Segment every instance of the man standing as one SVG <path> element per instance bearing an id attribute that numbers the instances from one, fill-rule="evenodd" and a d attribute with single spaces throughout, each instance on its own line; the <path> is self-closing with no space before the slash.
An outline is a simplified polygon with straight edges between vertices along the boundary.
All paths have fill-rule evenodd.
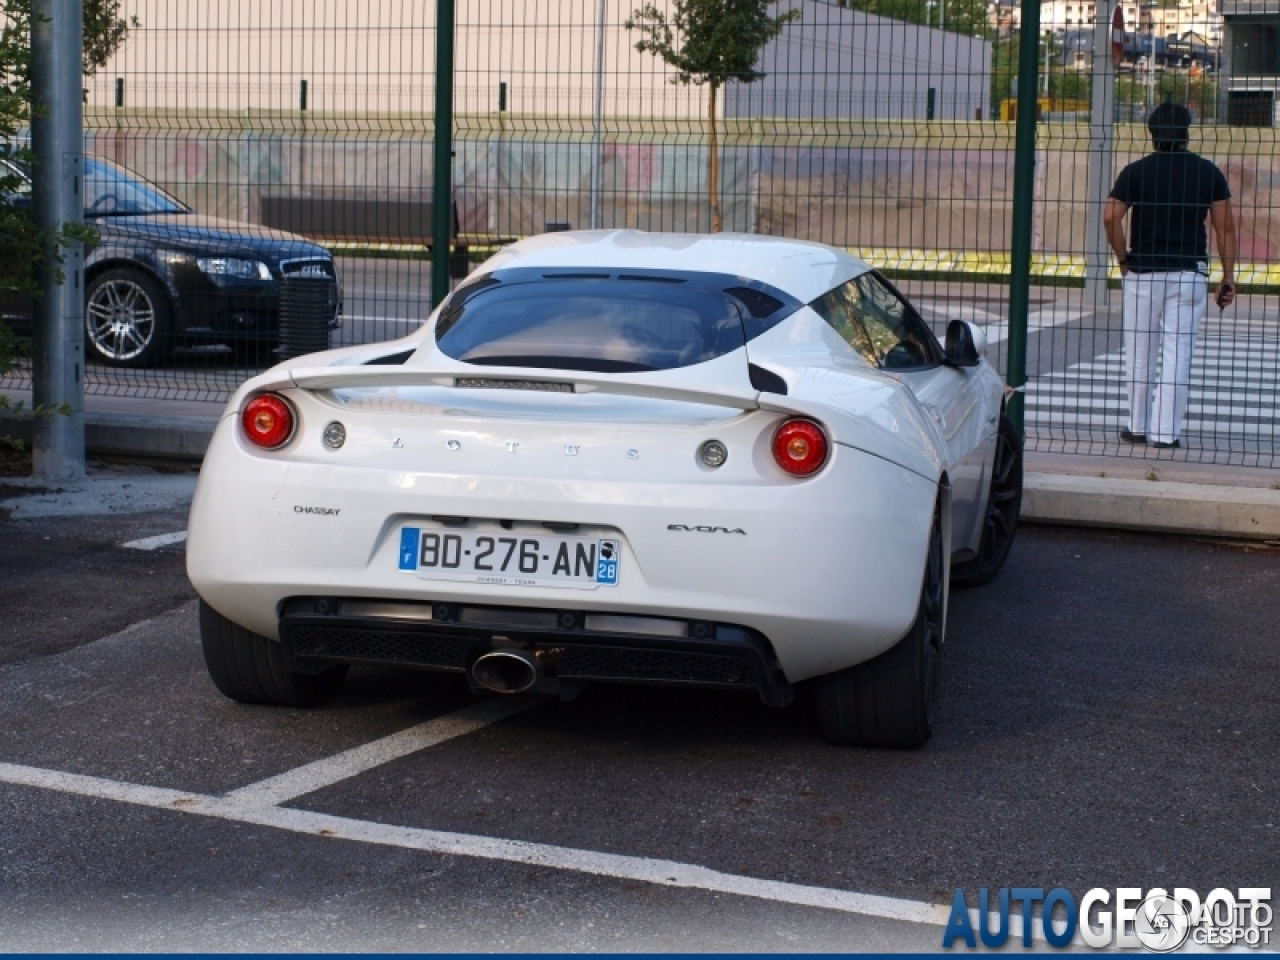
<path id="1" fill-rule="evenodd" d="M 1211 219 L 1224 274 L 1215 298 L 1220 309 L 1233 302 L 1236 235 L 1230 204 L 1230 191 L 1224 175 L 1213 163 L 1187 150 L 1191 112 L 1180 104 L 1164 104 L 1156 108 L 1147 121 L 1155 152 L 1125 167 L 1117 179 L 1103 212 L 1106 232 L 1122 273 L 1125 367 L 1129 409 L 1128 427 L 1120 431 L 1121 440 L 1131 443 L 1150 443 L 1157 448 L 1176 448 L 1188 403 L 1191 361 L 1199 326 L 1207 307 L 1208 256 L 1205 218 Z M 1124 216 L 1133 209 L 1127 254 Z"/>

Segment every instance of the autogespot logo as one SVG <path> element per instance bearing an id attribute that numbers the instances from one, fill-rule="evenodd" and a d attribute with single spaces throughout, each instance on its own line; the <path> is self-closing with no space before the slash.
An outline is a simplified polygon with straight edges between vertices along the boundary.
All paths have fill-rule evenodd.
<path id="1" fill-rule="evenodd" d="M 1134 919 L 1134 934 L 1143 947 L 1154 952 L 1169 952 L 1178 948 L 1186 941 L 1191 927 L 1188 910 L 1180 901 L 1159 892 L 1142 900 Z"/>
<path id="2" fill-rule="evenodd" d="M 968 947 L 1003 948 L 1012 936 L 1028 949 L 1038 940 L 1058 949 L 1081 945 L 1098 949 L 1143 949 L 1158 953 L 1172 952 L 1189 943 L 1195 948 L 1261 948 L 1270 944 L 1272 923 L 1271 888 L 1214 889 L 1202 900 L 1197 891 L 1187 888 L 1143 890 L 1139 888 L 1091 889 L 1078 901 L 1069 890 L 1059 887 L 1045 893 L 1044 888 L 1001 888 L 994 894 L 987 888 L 979 888 L 974 910 L 963 889 L 957 889 L 943 938 L 943 948 L 952 949 L 958 940 Z M 1021 915 L 1011 915 L 1010 902 L 1022 904 Z"/>

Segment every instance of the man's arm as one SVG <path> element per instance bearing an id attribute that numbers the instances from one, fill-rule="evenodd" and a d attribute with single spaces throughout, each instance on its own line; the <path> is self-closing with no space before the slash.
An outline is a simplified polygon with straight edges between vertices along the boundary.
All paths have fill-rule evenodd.
<path id="1" fill-rule="evenodd" d="M 1123 276 L 1128 272 L 1124 218 L 1130 207 L 1113 196 L 1108 198 L 1103 212 L 1104 226 L 1108 240 L 1120 266 L 1120 271 Z"/>
<path id="2" fill-rule="evenodd" d="M 1235 291 L 1234 272 L 1237 254 L 1237 238 L 1233 215 L 1229 199 L 1225 199 L 1211 204 L 1209 213 L 1219 255 L 1223 268 L 1223 280 L 1217 288 L 1217 301 L 1221 308 L 1233 302 Z"/>

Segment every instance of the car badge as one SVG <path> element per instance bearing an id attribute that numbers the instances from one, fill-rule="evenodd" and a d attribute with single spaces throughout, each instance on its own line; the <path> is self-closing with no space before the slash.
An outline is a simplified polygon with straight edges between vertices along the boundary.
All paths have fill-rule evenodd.
<path id="1" fill-rule="evenodd" d="M 446 442 L 447 449 L 455 451 L 461 449 L 461 442 L 456 439 L 451 439 Z"/>

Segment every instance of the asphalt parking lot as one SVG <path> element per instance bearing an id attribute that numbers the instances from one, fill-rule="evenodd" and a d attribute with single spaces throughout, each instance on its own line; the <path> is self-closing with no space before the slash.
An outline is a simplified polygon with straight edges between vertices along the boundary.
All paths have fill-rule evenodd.
<path id="1" fill-rule="evenodd" d="M 219 697 L 204 672 L 181 543 L 140 552 L 119 545 L 184 527 L 181 509 L 117 515 L 0 520 L 0 928 L 5 949 L 518 950 L 936 950 L 956 886 L 1193 887 L 1276 886 L 1280 871 L 1277 746 L 1280 639 L 1273 611 L 1280 592 L 1280 551 L 1197 541 L 1070 529 L 1024 528 L 1005 573 L 990 587 L 953 594 L 937 735 L 922 751 L 898 753 L 829 748 L 803 706 L 777 712 L 745 697 L 633 687 L 589 687 L 576 701 L 473 699 L 461 681 L 432 675 L 357 669 L 337 702 L 314 712 L 243 707 Z"/>

